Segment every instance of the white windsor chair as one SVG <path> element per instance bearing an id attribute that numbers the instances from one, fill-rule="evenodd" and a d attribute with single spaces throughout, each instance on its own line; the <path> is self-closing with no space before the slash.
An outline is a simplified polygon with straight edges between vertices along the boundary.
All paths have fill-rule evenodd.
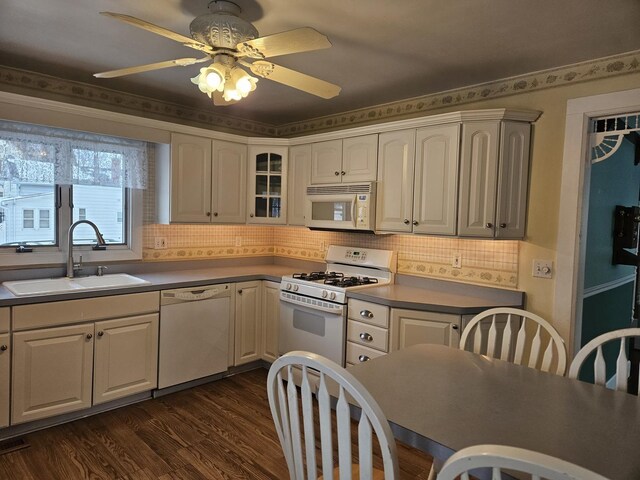
<path id="1" fill-rule="evenodd" d="M 581 467 L 566 461 L 544 454 L 524 449 L 498 445 L 479 445 L 462 449 L 450 457 L 444 465 L 438 476 L 438 480 L 454 480 L 460 476 L 460 480 L 469 480 L 471 471 L 477 469 L 490 469 L 492 480 L 501 480 L 503 469 L 513 472 L 528 474 L 531 480 L 608 480 L 607 478 Z"/>
<path id="2" fill-rule="evenodd" d="M 294 351 L 282 356 L 273 363 L 269 371 L 267 382 L 268 395 L 271 411 L 290 474 L 290 480 L 315 480 L 319 478 L 326 480 L 359 480 L 375 480 L 379 479 L 394 480 L 399 478 L 396 444 L 388 422 L 377 403 L 357 379 L 346 370 L 330 360 L 310 352 Z M 317 389 L 318 417 L 320 429 L 320 437 L 322 477 L 317 477 L 316 444 L 311 374 L 320 376 Z M 362 410 L 358 425 L 358 465 L 353 464 L 351 446 L 351 419 L 348 399 Z M 338 466 L 334 468 L 333 453 L 331 401 L 329 387 L 330 381 L 337 384 L 336 426 L 337 434 Z M 384 472 L 373 468 L 372 444 L 373 438 L 372 431 L 377 436 L 383 460 Z M 300 395 L 293 381 L 285 382 L 285 376 L 289 379 L 295 378 L 294 367 L 301 368 Z M 302 414 L 302 433 L 301 428 L 300 410 Z"/>
<path id="3" fill-rule="evenodd" d="M 626 339 L 633 337 L 640 337 L 640 328 L 628 328 L 605 333 L 593 339 L 589 342 L 577 353 L 570 366 L 568 376 L 570 378 L 577 379 L 581 369 L 589 355 L 596 350 L 596 355 L 593 366 L 594 368 L 594 383 L 598 385 L 606 386 L 606 362 L 603 353 L 603 345 L 614 340 L 619 339 L 619 351 L 616 362 L 616 379 L 615 390 L 627 392 L 628 370 L 628 360 L 626 352 Z"/>
<path id="4" fill-rule="evenodd" d="M 525 363 L 524 355 L 528 343 L 529 351 L 527 366 L 550 372 L 555 357 L 555 374 L 564 375 L 567 362 L 566 349 L 563 340 L 554 328 L 545 320 L 539 316 L 521 309 L 503 307 L 486 310 L 475 316 L 463 330 L 460 341 L 460 349 L 466 350 L 468 340 L 473 339 L 472 352 L 489 356 L 521 365 Z M 527 322 L 533 322 L 537 327 L 532 339 L 527 330 Z M 498 324 L 505 315 L 506 322 L 503 329 L 499 333 Z M 513 322 L 514 318 L 521 322 L 519 329 L 515 334 Z M 543 349 L 543 330 L 548 338 L 547 347 Z M 489 322 L 489 327 L 485 338 L 482 325 Z"/>

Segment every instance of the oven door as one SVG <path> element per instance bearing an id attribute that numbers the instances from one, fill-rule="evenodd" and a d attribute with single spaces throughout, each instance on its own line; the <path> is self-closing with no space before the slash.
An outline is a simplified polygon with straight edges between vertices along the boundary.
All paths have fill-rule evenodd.
<path id="1" fill-rule="evenodd" d="M 344 367 L 346 342 L 346 308 L 342 305 L 337 305 L 333 308 L 322 309 L 298 304 L 295 299 L 288 299 L 281 296 L 280 305 L 280 321 L 278 350 L 280 354 L 295 350 L 309 351 L 325 357 Z"/>

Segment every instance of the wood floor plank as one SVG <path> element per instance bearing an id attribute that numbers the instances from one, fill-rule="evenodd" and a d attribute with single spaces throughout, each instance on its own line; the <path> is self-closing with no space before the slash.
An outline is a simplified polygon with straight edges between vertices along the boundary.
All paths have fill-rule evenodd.
<path id="1" fill-rule="evenodd" d="M 31 447 L 0 456 L 0 480 L 190 480 L 287 479 L 289 475 L 270 412 L 266 390 L 266 370 L 258 369 L 188 390 L 121 408 L 27 435 Z M 398 454 L 402 479 L 426 479 L 431 465 L 431 457 L 402 444 L 398 444 Z M 374 465 L 382 466 L 378 447 Z M 356 438 L 353 434 L 353 451 L 357 453 Z"/>

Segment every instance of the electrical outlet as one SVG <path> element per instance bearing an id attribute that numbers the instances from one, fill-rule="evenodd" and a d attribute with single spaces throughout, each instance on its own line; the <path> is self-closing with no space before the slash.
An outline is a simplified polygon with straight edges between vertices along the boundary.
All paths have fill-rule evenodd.
<path id="1" fill-rule="evenodd" d="M 547 279 L 551 279 L 553 275 L 553 262 L 549 260 L 533 260 L 532 276 L 535 277 L 543 278 Z"/>
<path id="2" fill-rule="evenodd" d="M 462 267 L 461 254 L 458 252 L 454 253 L 453 252 L 452 263 L 452 267 L 458 269 Z"/>
<path id="3" fill-rule="evenodd" d="M 237 247 L 241 247 L 242 245 L 242 237 L 240 236 L 236 236 L 235 239 L 235 246 Z"/>
<path id="4" fill-rule="evenodd" d="M 319 243 L 319 247 L 320 251 L 325 251 L 326 249 L 326 241 L 322 240 Z"/>
<path id="5" fill-rule="evenodd" d="M 167 242 L 165 237 L 154 237 L 154 249 L 166 249 L 167 247 Z"/>

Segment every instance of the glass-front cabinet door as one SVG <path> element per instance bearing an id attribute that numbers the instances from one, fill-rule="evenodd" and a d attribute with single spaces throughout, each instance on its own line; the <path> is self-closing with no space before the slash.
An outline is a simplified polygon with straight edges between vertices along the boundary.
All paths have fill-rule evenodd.
<path id="1" fill-rule="evenodd" d="M 248 184 L 248 223 L 261 223 L 282 224 L 286 223 L 286 196 L 287 174 L 287 147 L 273 146 L 249 146 L 249 160 L 250 164 Z"/>

